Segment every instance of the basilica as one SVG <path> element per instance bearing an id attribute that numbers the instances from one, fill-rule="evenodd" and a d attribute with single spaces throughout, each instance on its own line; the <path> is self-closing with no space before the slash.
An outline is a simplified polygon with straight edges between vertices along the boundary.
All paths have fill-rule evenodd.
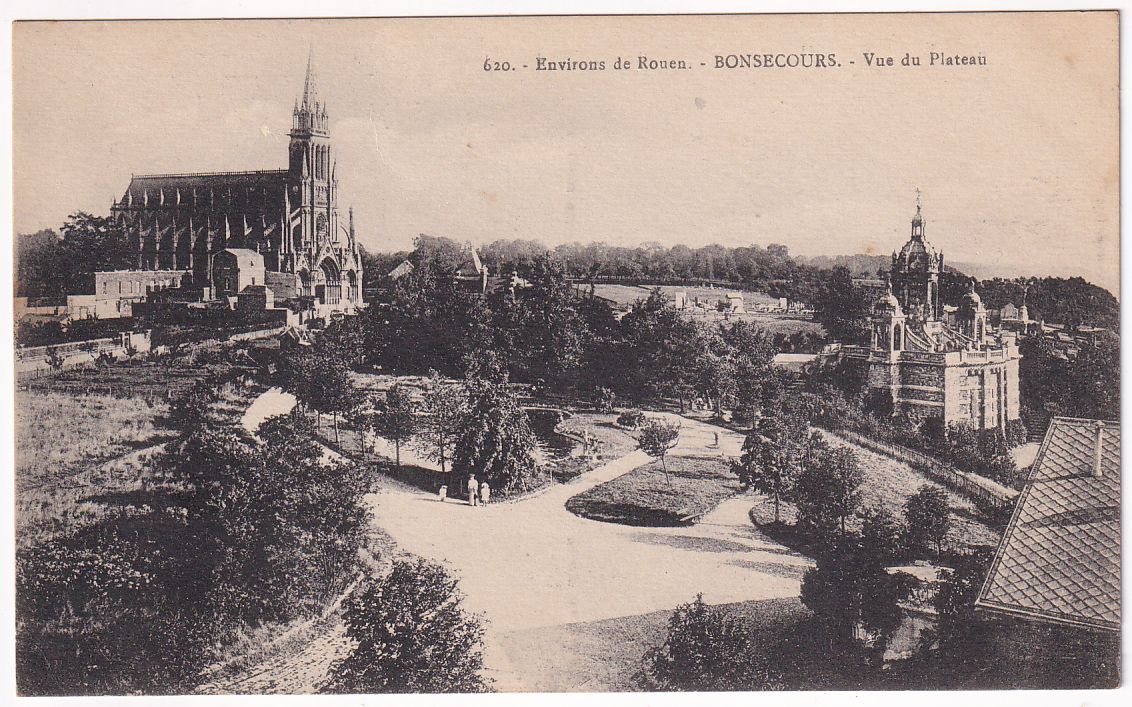
<path id="1" fill-rule="evenodd" d="M 872 305 L 870 319 L 870 340 L 868 346 L 843 346 L 840 353 L 846 360 L 867 367 L 867 387 L 891 396 L 894 413 L 927 417 L 942 417 L 946 423 L 965 422 L 977 429 L 1005 429 L 1008 422 L 1020 419 L 1019 388 L 1019 353 L 1014 334 L 991 329 L 986 310 L 973 284 L 958 304 L 951 305 L 941 302 L 940 278 L 945 258 L 925 239 L 925 224 L 919 203 L 911 225 L 911 237 L 898 252 L 894 252 L 886 290 Z"/>
<path id="2" fill-rule="evenodd" d="M 276 299 L 313 298 L 321 308 L 331 311 L 351 311 L 361 303 L 362 265 L 355 235 L 352 208 L 345 220 L 340 219 L 336 165 L 326 107 L 319 99 L 309 58 L 302 99 L 294 104 L 286 169 L 255 171 L 135 175 L 121 199 L 112 205 L 112 214 L 120 221 L 136 252 L 137 270 L 124 271 L 115 275 L 134 274 L 143 279 L 156 273 L 177 273 L 183 289 L 196 291 L 204 300 L 241 294 L 232 285 L 271 288 Z M 242 277 L 233 277 L 225 268 L 232 264 L 252 268 Z"/>

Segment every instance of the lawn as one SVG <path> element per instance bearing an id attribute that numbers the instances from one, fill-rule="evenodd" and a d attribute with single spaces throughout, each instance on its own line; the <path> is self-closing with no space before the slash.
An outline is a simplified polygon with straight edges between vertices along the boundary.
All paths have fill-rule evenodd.
<path id="1" fill-rule="evenodd" d="M 155 424 L 155 418 L 166 410 L 165 405 L 140 398 L 124 398 L 101 395 L 76 395 L 51 392 L 45 393 L 25 391 L 17 394 L 15 413 L 16 431 L 16 490 L 20 493 L 42 485 L 57 483 L 90 466 L 154 444 L 161 435 Z"/>
<path id="2" fill-rule="evenodd" d="M 639 674 L 644 664 L 644 653 L 664 642 L 672 609 L 639 615 L 557 626 L 543 627 L 505 634 L 500 638 L 501 648 L 519 671 L 529 679 L 526 690 L 542 692 L 621 692 L 642 690 Z M 801 621 L 809 617 L 810 613 L 797 598 L 783 598 L 718 605 L 721 609 L 748 627 L 757 647 L 779 642 Z M 688 601 L 696 599 L 690 590 Z"/>
<path id="3" fill-rule="evenodd" d="M 15 408 L 17 546 L 27 547 L 97 521 L 112 506 L 120 505 L 124 498 L 141 498 L 162 485 L 151 476 L 149 460 L 173 434 L 157 427 L 158 418 L 166 412 L 166 404 L 147 397 L 119 397 L 51 392 L 19 391 Z M 235 421 L 258 389 L 236 388 L 224 392 L 212 412 L 217 421 Z"/>
<path id="4" fill-rule="evenodd" d="M 567 501 L 566 508 L 576 515 L 593 520 L 639 526 L 681 526 L 695 521 L 688 517 L 705 513 L 739 490 L 739 484 L 726 462 L 716 457 L 668 457 L 667 464 L 672 483 L 667 482 L 660 461 L 654 461 L 575 496 Z"/>
<path id="5" fill-rule="evenodd" d="M 562 459 L 552 460 L 552 474 L 557 481 L 566 482 L 578 477 L 602 464 L 628 454 L 637 448 L 637 440 L 615 424 L 617 414 L 589 413 L 575 413 L 557 425 L 556 431 L 579 440 L 587 434 L 591 442 L 592 456 L 577 455 Z"/>

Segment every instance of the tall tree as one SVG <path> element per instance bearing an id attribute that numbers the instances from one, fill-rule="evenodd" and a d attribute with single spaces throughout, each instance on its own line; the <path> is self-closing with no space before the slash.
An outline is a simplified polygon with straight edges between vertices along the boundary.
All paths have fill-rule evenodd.
<path id="1" fill-rule="evenodd" d="M 775 511 L 775 523 L 780 523 L 780 500 L 789 500 L 807 455 L 810 442 L 810 433 L 805 421 L 795 417 L 780 416 L 762 418 L 744 441 L 741 455 L 736 466 L 741 478 L 758 491 L 773 498 Z"/>
<path id="2" fill-rule="evenodd" d="M 836 530 L 840 529 L 840 536 L 845 537 L 847 530 L 847 521 L 856 511 L 860 503 L 860 488 L 863 482 L 863 476 L 856 454 L 847 447 L 819 444 L 812 447 L 795 487 L 795 502 L 798 509 L 799 523 L 828 541 Z"/>
<path id="3" fill-rule="evenodd" d="M 385 396 L 379 407 L 378 424 L 378 430 L 380 434 L 392 440 L 395 446 L 396 464 L 399 470 L 401 465 L 400 456 L 401 445 L 412 437 L 417 428 L 416 405 L 409 388 L 401 384 L 395 384 L 386 391 Z"/>
<path id="4" fill-rule="evenodd" d="M 423 401 L 421 427 L 418 439 L 422 450 L 427 456 L 440 464 L 442 473 L 448 473 L 447 463 L 452 454 L 453 446 L 466 412 L 465 408 L 466 396 L 460 385 L 446 383 L 435 373 L 430 379 Z"/>
<path id="5" fill-rule="evenodd" d="M 942 545 L 950 528 L 950 509 L 946 493 L 942 488 L 924 483 L 917 492 L 904 503 L 904 514 L 906 522 L 908 547 L 914 551 L 923 552 L 933 545 L 937 558 L 942 552 Z"/>
<path id="6" fill-rule="evenodd" d="M 867 337 L 868 329 L 867 323 L 868 301 L 864 291 L 853 284 L 850 272 L 845 266 L 836 266 L 832 270 L 825 282 L 815 303 L 816 317 L 823 325 L 833 339 L 849 343 L 863 343 Z"/>

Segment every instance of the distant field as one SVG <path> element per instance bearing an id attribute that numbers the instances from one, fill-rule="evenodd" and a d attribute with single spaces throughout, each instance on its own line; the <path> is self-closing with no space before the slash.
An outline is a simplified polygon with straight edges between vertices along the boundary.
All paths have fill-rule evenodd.
<path id="1" fill-rule="evenodd" d="M 673 301 L 676 292 L 684 292 L 690 302 L 695 301 L 697 297 L 702 302 L 710 302 L 726 298 L 728 293 L 742 293 L 746 305 L 777 302 L 777 299 L 763 293 L 742 291 L 738 289 L 730 288 L 686 287 L 669 285 L 655 286 L 643 285 L 639 286 L 608 284 L 596 284 L 594 288 L 594 294 L 612 301 L 619 305 L 629 305 L 640 299 L 646 299 L 653 290 L 659 288 L 666 297 Z"/>
<path id="2" fill-rule="evenodd" d="M 761 292 L 744 291 L 737 289 L 698 287 L 660 286 L 661 292 L 673 299 L 676 292 L 685 292 L 688 300 L 693 302 L 698 297 L 701 302 L 725 299 L 728 292 L 736 292 L 743 295 L 745 306 L 751 306 L 761 303 L 767 304 L 777 303 L 778 299 Z"/>
<path id="3" fill-rule="evenodd" d="M 819 323 L 793 315 L 783 315 L 750 311 L 740 314 L 725 314 L 715 311 L 689 310 L 689 315 L 697 321 L 708 322 L 746 321 L 754 323 L 772 335 L 780 334 L 788 336 L 801 332 L 821 336 L 825 335 L 825 330 Z M 655 287 L 601 284 L 594 287 L 595 295 L 611 301 L 617 306 L 628 306 L 639 300 L 647 298 Z M 712 302 L 726 298 L 727 293 L 741 291 L 732 289 L 697 287 L 660 286 L 660 290 L 670 301 L 674 299 L 676 292 L 685 292 L 690 303 L 698 297 L 701 302 Z M 741 292 L 744 298 L 744 306 L 749 309 L 759 304 L 776 303 L 777 299 L 763 293 L 751 292 Z"/>

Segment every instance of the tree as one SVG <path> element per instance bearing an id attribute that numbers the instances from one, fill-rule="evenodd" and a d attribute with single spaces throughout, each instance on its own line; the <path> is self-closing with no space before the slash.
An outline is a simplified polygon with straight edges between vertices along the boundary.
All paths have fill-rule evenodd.
<path id="1" fill-rule="evenodd" d="M 742 482 L 750 484 L 756 490 L 773 498 L 775 510 L 775 523 L 780 523 L 780 500 L 789 500 L 806 455 L 810 439 L 808 427 L 803 419 L 783 417 L 768 417 L 759 419 L 757 428 L 748 433 L 742 448 L 742 454 L 736 465 L 736 471 Z"/>
<path id="2" fill-rule="evenodd" d="M 664 644 L 647 652 L 644 657 L 646 673 L 653 689 L 673 691 L 717 691 L 777 688 L 779 683 L 766 669 L 757 667 L 757 658 L 747 628 L 720 609 L 708 606 L 700 593 L 692 603 L 680 605 L 669 619 L 668 633 Z"/>
<path id="3" fill-rule="evenodd" d="M 21 292 L 32 296 L 57 298 L 82 292 L 90 286 L 91 274 L 97 271 L 119 270 L 139 267 L 138 252 L 131 244 L 119 220 L 113 217 L 102 217 L 83 212 L 77 212 L 70 215 L 61 229 L 61 238 L 55 238 L 53 233 L 45 234 L 38 244 L 34 256 L 19 264 L 19 286 Z"/>
<path id="4" fill-rule="evenodd" d="M 912 587 L 913 578 L 901 573 L 890 573 L 878 559 L 880 554 L 876 549 L 865 546 L 860 537 L 846 534 L 825 546 L 818 554 L 816 566 L 806 571 L 802 579 L 801 596 L 802 602 L 829 625 L 834 643 L 842 647 L 860 647 L 856 640 L 858 626 L 872 635 L 882 647 L 891 637 L 900 624 L 901 614 L 898 602 Z"/>
<path id="5" fill-rule="evenodd" d="M 169 410 L 163 421 L 169 428 L 183 432 L 190 432 L 205 424 L 208 420 L 208 415 L 212 405 L 218 401 L 219 397 L 214 387 L 203 380 L 199 380 L 190 387 L 176 396 L 170 401 Z"/>
<path id="6" fill-rule="evenodd" d="M 826 329 L 831 338 L 848 343 L 862 343 L 868 336 L 867 315 L 868 302 L 863 290 L 853 285 L 851 273 L 845 266 L 835 266 L 825 281 L 815 303 L 816 317 Z"/>
<path id="7" fill-rule="evenodd" d="M 285 359 L 283 375 L 287 389 L 305 406 L 316 410 L 316 427 L 320 427 L 322 413 L 333 415 L 336 443 L 340 441 L 338 422 L 340 414 L 347 413 L 355 406 L 357 394 L 350 377 L 349 367 L 342 357 L 321 348 L 313 348 Z"/>
<path id="8" fill-rule="evenodd" d="M 993 548 L 983 546 L 967 552 L 956 554 L 949 558 L 950 572 L 941 572 L 941 583 L 935 597 L 935 606 L 938 618 L 936 631 L 941 658 L 950 663 L 963 664 L 972 661 L 979 662 L 979 656 L 985 655 L 991 644 L 988 634 L 995 629 L 992 624 L 980 619 L 976 613 L 974 603 L 987 576 L 993 556 Z"/>
<path id="9" fill-rule="evenodd" d="M 325 460 L 309 420 L 298 411 L 266 419 L 255 434 L 258 439 L 221 447 L 214 446 L 210 459 L 197 461 L 191 448 L 183 464 L 196 466 L 207 460 L 217 481 L 198 487 L 196 506 L 214 534 L 225 541 L 215 571 L 215 601 L 222 612 L 253 622 L 288 619 L 317 610 L 326 597 L 342 591 L 353 575 L 367 522 L 367 513 L 360 500 L 369 487 L 365 473 L 348 462 Z M 202 437 L 216 435 L 209 429 Z"/>
<path id="10" fill-rule="evenodd" d="M 613 390 L 607 387 L 601 386 L 594 389 L 592 396 L 594 408 L 597 412 L 604 413 L 612 413 L 616 405 L 617 397 Z"/>
<path id="11" fill-rule="evenodd" d="M 638 447 L 653 459 L 660 459 L 667 483 L 672 484 L 666 465 L 666 457 L 668 453 L 678 442 L 681 427 L 676 423 L 671 423 L 661 419 L 653 418 L 648 421 L 640 430 L 638 437 Z"/>
<path id="12" fill-rule="evenodd" d="M 925 552 L 930 545 L 934 545 L 937 558 L 942 552 L 942 544 L 950 528 L 950 511 L 946 491 L 936 486 L 925 484 L 920 487 L 917 493 L 909 498 L 904 505 L 904 514 L 907 526 L 907 546 L 915 552 Z"/>
<path id="13" fill-rule="evenodd" d="M 832 447 L 822 444 L 813 446 L 796 483 L 795 494 L 799 524 L 827 540 L 834 529 L 839 527 L 841 536 L 846 535 L 848 518 L 854 514 L 860 504 L 860 488 L 863 482 L 863 476 L 856 454 L 848 447 Z"/>
<path id="14" fill-rule="evenodd" d="M 536 256 L 531 271 L 531 291 L 522 300 L 522 307 L 530 312 L 527 318 L 531 325 L 526 332 L 528 347 L 532 348 L 531 355 L 535 378 L 543 378 L 560 388 L 576 380 L 575 372 L 582 363 L 585 344 L 589 336 L 588 328 L 576 305 L 577 298 L 567 280 L 563 262 L 547 253 Z"/>
<path id="15" fill-rule="evenodd" d="M 398 558 L 384 577 L 366 583 L 347 598 L 344 605 L 345 632 L 356 644 L 349 654 L 332 665 L 327 691 L 349 693 L 464 693 L 489 691 L 491 682 L 482 675 L 483 629 L 477 616 L 470 615 L 463 609 L 458 584 L 441 565 L 419 558 Z"/>
<path id="16" fill-rule="evenodd" d="M 447 461 L 451 456 L 454 443 L 465 414 L 466 397 L 460 385 L 452 384 L 445 384 L 435 372 L 429 381 L 425 394 L 422 409 L 424 416 L 421 422 L 418 439 L 422 452 L 429 458 L 440 463 L 442 473 L 447 473 Z"/>
<path id="17" fill-rule="evenodd" d="M 863 551 L 870 555 L 869 561 L 886 566 L 899 560 L 903 552 L 903 539 L 904 529 L 896 517 L 883 506 L 862 509 L 859 514 L 861 519 L 861 544 Z"/>
<path id="18" fill-rule="evenodd" d="M 467 398 L 466 411 L 458 430 L 453 448 L 453 471 L 458 474 L 449 487 L 456 488 L 460 479 L 472 473 L 488 481 L 494 493 L 506 494 L 533 489 L 544 477 L 536 462 L 535 451 L 537 442 L 525 412 L 507 383 L 473 378 L 466 385 Z"/>
<path id="19" fill-rule="evenodd" d="M 412 437 L 417 428 L 416 411 L 416 405 L 408 388 L 400 384 L 395 384 L 386 391 L 385 398 L 378 407 L 377 428 L 378 433 L 394 442 L 397 468 L 400 469 L 400 450 L 402 443 Z"/>

